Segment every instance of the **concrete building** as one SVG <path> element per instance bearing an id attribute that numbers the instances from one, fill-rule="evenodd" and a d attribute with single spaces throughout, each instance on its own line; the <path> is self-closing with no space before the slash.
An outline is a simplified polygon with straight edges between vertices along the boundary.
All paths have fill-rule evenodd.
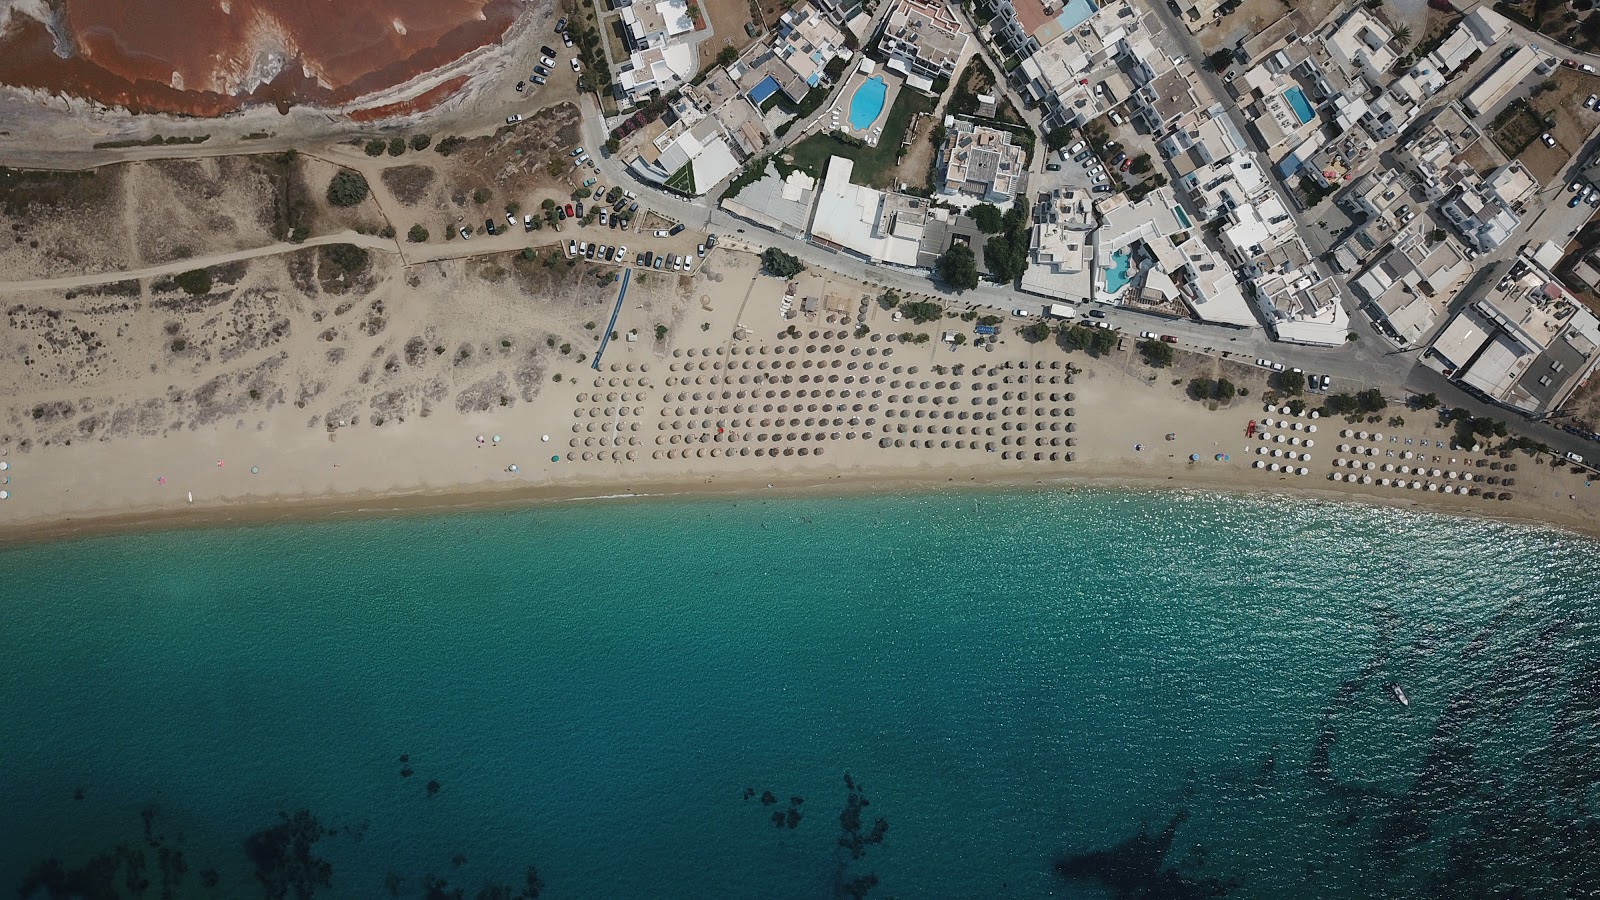
<path id="1" fill-rule="evenodd" d="M 1460 310 L 1429 346 L 1429 356 L 1445 366 L 1447 375 L 1464 387 L 1492 401 L 1534 417 L 1559 410 L 1600 365 L 1600 319 L 1553 280 L 1547 270 L 1524 256 L 1513 270 L 1522 273 L 1486 286 L 1481 295 Z"/>
<path id="2" fill-rule="evenodd" d="M 1364 310 L 1374 322 L 1403 346 L 1417 345 L 1430 333 L 1471 271 L 1470 265 L 1461 247 L 1451 238 L 1430 245 L 1419 228 L 1413 228 L 1395 242 L 1394 248 L 1349 282 Z"/>
<path id="3" fill-rule="evenodd" d="M 846 46 L 843 32 L 819 7 L 810 2 L 805 2 L 784 12 L 774 29 L 771 45 L 772 51 L 808 88 L 817 86 L 823 79 L 826 65 L 836 58 L 849 59 L 852 54 Z"/>
<path id="4" fill-rule="evenodd" d="M 817 191 L 817 184 L 814 178 L 799 170 L 791 171 L 787 177 L 781 177 L 775 165 L 768 160 L 762 177 L 744 188 L 735 196 L 723 199 L 719 206 L 732 214 L 791 238 L 803 238 L 808 230 Z"/>
<path id="5" fill-rule="evenodd" d="M 849 253 L 871 261 L 909 267 L 918 267 L 920 248 L 928 215 L 928 201 L 922 198 L 890 193 L 850 183 L 854 161 L 838 156 L 830 158 L 810 226 L 810 239 L 813 244 L 837 252 Z"/>
<path id="6" fill-rule="evenodd" d="M 1488 192 L 1482 183 L 1464 183 L 1458 187 L 1439 204 L 1438 209 L 1470 246 L 1479 252 L 1490 252 L 1505 244 L 1520 226 L 1520 219 L 1514 211 L 1499 202 L 1498 197 Z"/>
<path id="7" fill-rule="evenodd" d="M 1390 70 L 1398 59 L 1398 55 L 1391 45 L 1393 38 L 1393 32 L 1362 6 L 1354 10 L 1325 32 L 1324 46 L 1332 62 L 1353 79 L 1359 77 L 1375 88 L 1388 82 Z"/>
<path id="8" fill-rule="evenodd" d="M 1547 58 L 1531 46 L 1524 45 L 1481 80 L 1461 101 L 1462 106 L 1472 117 L 1480 117 L 1494 108 L 1520 86 L 1522 82 L 1542 67 L 1548 65 Z"/>
<path id="9" fill-rule="evenodd" d="M 947 117 L 945 143 L 941 146 L 936 168 L 941 174 L 940 193 L 947 195 L 961 195 L 992 203 L 1008 203 L 1019 190 L 1025 173 L 1025 153 L 1022 147 L 1012 143 L 1012 135 L 1006 131 L 975 125 L 969 121 Z"/>
<path id="10" fill-rule="evenodd" d="M 888 68 L 904 75 L 911 86 L 926 91 L 930 89 L 934 80 L 940 78 L 953 79 L 957 75 L 956 66 L 967 44 L 968 35 L 962 20 L 941 0 L 893 0 L 895 5 L 884 19 L 878 37 L 878 49 Z"/>
<path id="11" fill-rule="evenodd" d="M 1040 196 L 1034 212 L 1034 223 L 1030 238 L 1031 264 L 1021 277 L 1021 289 L 1029 293 L 1075 303 L 1088 302 L 1093 296 L 1094 231 L 1096 227 L 1094 205 L 1089 192 L 1081 188 L 1060 188 Z"/>

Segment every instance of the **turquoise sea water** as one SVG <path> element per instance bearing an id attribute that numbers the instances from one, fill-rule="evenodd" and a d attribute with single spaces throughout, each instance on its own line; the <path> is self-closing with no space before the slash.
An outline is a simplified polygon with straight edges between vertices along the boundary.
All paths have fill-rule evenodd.
<path id="1" fill-rule="evenodd" d="M 1600 573 L 1593 543 L 1554 531 L 1283 498 L 1053 489 L 1045 492 L 615 502 L 438 516 L 117 537 L 3 550 L 0 788 L 11 812 L 0 825 L 0 892 L 35 896 L 156 897 L 528 897 L 531 866 L 546 898 L 1155 897 L 1589 896 L 1599 883 L 1600 657 L 1589 615 Z"/>

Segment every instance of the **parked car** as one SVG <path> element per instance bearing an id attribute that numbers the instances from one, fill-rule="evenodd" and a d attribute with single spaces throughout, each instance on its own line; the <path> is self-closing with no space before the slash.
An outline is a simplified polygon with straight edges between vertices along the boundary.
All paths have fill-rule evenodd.
<path id="1" fill-rule="evenodd" d="M 1141 331 L 1139 335 L 1140 339 L 1145 340 L 1154 340 L 1158 339 L 1158 335 L 1152 331 Z"/>
<path id="2" fill-rule="evenodd" d="M 1577 63 L 1575 59 L 1567 58 L 1562 61 L 1561 66 L 1569 68 L 1577 68 Z M 1506 51 L 1502 54 L 1503 59 L 1516 54 L 1518 47 L 1508 47 Z"/>
<path id="3" fill-rule="evenodd" d="M 601 208 L 598 213 L 598 220 L 600 225 L 604 226 L 608 225 L 608 215 L 607 210 Z"/>
<path id="4" fill-rule="evenodd" d="M 534 228 L 534 217 L 531 213 L 524 215 L 524 221 L 523 221 L 525 232 L 531 232 Z"/>
<path id="5" fill-rule="evenodd" d="M 1107 315 L 1103 310 L 1097 309 L 1090 309 L 1089 315 L 1096 318 L 1103 318 Z"/>
<path id="6" fill-rule="evenodd" d="M 664 257 L 658 256 L 654 259 L 653 269 L 660 270 L 663 268 L 664 261 Z"/>
<path id="7" fill-rule="evenodd" d="M 590 244 L 585 249 L 585 258 L 590 260 L 594 259 L 596 251 L 596 245 Z"/>
<path id="8" fill-rule="evenodd" d="M 565 17 L 561 17 L 556 24 L 555 29 L 556 32 L 565 34 L 567 30 L 567 20 Z"/>
<path id="9" fill-rule="evenodd" d="M 1541 133 L 1540 140 L 1548 147 L 1556 147 L 1556 141 L 1549 132 Z"/>
<path id="10" fill-rule="evenodd" d="M 668 232 L 668 236 L 675 236 L 685 230 L 686 226 L 681 223 L 672 227 Z"/>
<path id="11" fill-rule="evenodd" d="M 585 150 L 581 145 L 573 150 L 570 154 L 573 157 L 579 157 L 584 155 Z"/>
<path id="12" fill-rule="evenodd" d="M 583 183 L 583 187 L 587 188 L 592 187 L 596 183 L 597 179 L 594 177 L 588 177 Z"/>
<path id="13" fill-rule="evenodd" d="M 1258 358 L 1255 364 L 1262 368 L 1271 369 L 1273 366 L 1272 362 L 1264 358 Z"/>
<path id="14" fill-rule="evenodd" d="M 534 76 L 547 77 L 550 75 L 550 71 L 545 65 L 536 65 L 533 70 Z"/>
<path id="15" fill-rule="evenodd" d="M 1582 202 L 1583 198 L 1582 194 L 1574 194 L 1569 200 L 1567 204 L 1568 209 L 1575 208 Z"/>
<path id="16" fill-rule="evenodd" d="M 706 246 L 703 242 L 697 245 L 697 255 L 704 258 L 706 251 Z"/>
<path id="17" fill-rule="evenodd" d="M 1019 308 L 1011 310 L 1011 315 L 1020 318 L 1025 318 L 1029 316 L 1029 312 L 1026 309 Z"/>
<path id="18" fill-rule="evenodd" d="M 1579 66 L 1581 71 L 1587 74 L 1596 74 L 1596 67 L 1590 64 L 1583 64 Z"/>
<path id="19" fill-rule="evenodd" d="M 521 121 L 522 117 L 518 114 L 512 114 L 506 118 L 507 124 L 515 124 Z"/>
<path id="20" fill-rule="evenodd" d="M 1594 109 L 1600 102 L 1600 95 L 1591 94 L 1584 100 L 1584 107 L 1587 109 Z"/>
<path id="21" fill-rule="evenodd" d="M 576 217 L 582 219 L 585 214 L 585 208 L 583 203 L 580 200 L 576 205 Z"/>
<path id="22" fill-rule="evenodd" d="M 1166 343 L 1175 344 L 1179 341 L 1175 336 L 1169 335 L 1161 335 L 1160 340 Z"/>
<path id="23" fill-rule="evenodd" d="M 643 260 L 642 264 L 644 268 L 651 268 L 655 258 L 655 255 L 653 251 L 646 251 L 642 254 Z"/>
<path id="24" fill-rule="evenodd" d="M 569 203 L 562 207 L 566 217 L 574 217 L 574 209 L 573 204 Z"/>
<path id="25" fill-rule="evenodd" d="M 541 55 L 545 57 L 554 57 L 555 51 L 548 46 L 542 46 L 540 48 Z"/>
<path id="26" fill-rule="evenodd" d="M 575 240 L 569 240 L 567 252 L 567 256 L 570 257 L 575 256 L 577 252 L 577 245 Z"/>
<path id="27" fill-rule="evenodd" d="M 524 91 L 526 85 L 526 81 L 518 81 L 515 86 L 515 90 L 519 92 Z"/>
<path id="28" fill-rule="evenodd" d="M 463 240 L 470 240 L 471 234 L 470 230 L 464 226 L 459 228 L 459 233 Z"/>
<path id="29" fill-rule="evenodd" d="M 493 235 L 498 233 L 497 228 L 493 219 L 486 218 L 485 223 L 485 227 L 488 234 Z"/>
<path id="30" fill-rule="evenodd" d="M 535 75 L 529 80 L 538 85 L 543 85 L 547 83 L 545 76 Z"/>
<path id="31" fill-rule="evenodd" d="M 1054 172 L 1058 172 L 1062 170 L 1061 164 L 1053 163 L 1048 163 L 1045 167 L 1047 171 Z"/>
<path id="32" fill-rule="evenodd" d="M 1570 192 L 1578 192 L 1583 188 L 1584 183 L 1581 179 L 1577 179 L 1569 184 L 1567 190 Z"/>
<path id="33" fill-rule="evenodd" d="M 571 67 L 574 72 L 580 72 L 580 65 L 579 61 L 576 57 L 570 58 L 570 63 Z"/>
<path id="34" fill-rule="evenodd" d="M 570 36 L 563 34 L 562 40 L 564 48 L 572 48 L 574 44 Z"/>
<path id="35" fill-rule="evenodd" d="M 653 232 L 653 236 L 657 238 L 664 238 L 668 236 L 668 231 L 658 229 Z"/>
<path id="36" fill-rule="evenodd" d="M 545 55 L 540 58 L 539 63 L 544 66 L 551 67 L 555 65 L 556 61 L 551 55 Z"/>
<path id="37" fill-rule="evenodd" d="M 1099 183 L 1092 188 L 1096 192 L 1109 192 L 1113 189 L 1109 183 Z"/>
<path id="38" fill-rule="evenodd" d="M 1320 376 L 1320 388 L 1325 391 L 1329 389 L 1331 382 L 1331 376 L 1324 374 Z"/>
<path id="39" fill-rule="evenodd" d="M 1073 158 L 1080 163 L 1089 159 L 1092 154 L 1087 150 L 1080 152 Z"/>
<path id="40" fill-rule="evenodd" d="M 1133 163 L 1132 159 L 1124 159 L 1119 167 L 1120 171 L 1126 172 L 1130 170 Z"/>
<path id="41" fill-rule="evenodd" d="M 1079 140 L 1066 149 L 1066 153 L 1077 154 L 1085 148 L 1085 141 Z"/>
<path id="42" fill-rule="evenodd" d="M 1570 451 L 1565 453 L 1565 458 L 1570 461 L 1575 463 L 1582 464 L 1584 460 L 1583 456 Z"/>

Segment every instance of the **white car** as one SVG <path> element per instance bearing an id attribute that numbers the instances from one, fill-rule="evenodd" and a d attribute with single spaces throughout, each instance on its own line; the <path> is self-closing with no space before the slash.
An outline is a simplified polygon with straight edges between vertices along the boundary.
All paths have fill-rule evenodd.
<path id="1" fill-rule="evenodd" d="M 577 244 L 575 240 L 569 240 L 567 251 L 567 256 L 572 257 L 576 255 L 577 251 Z"/>
<path id="2" fill-rule="evenodd" d="M 1547 132 L 1540 135 L 1540 140 L 1548 147 L 1556 147 L 1556 141 L 1550 133 Z"/>
<path id="3" fill-rule="evenodd" d="M 627 251 L 627 247 L 623 246 L 618 246 L 615 256 L 619 261 L 625 258 Z"/>
<path id="4" fill-rule="evenodd" d="M 1066 153 L 1074 155 L 1083 150 L 1085 146 L 1085 141 L 1079 140 L 1066 149 Z"/>
<path id="5" fill-rule="evenodd" d="M 1145 340 L 1157 340 L 1158 336 L 1157 333 L 1150 331 L 1141 331 L 1139 337 Z"/>
<path id="6" fill-rule="evenodd" d="M 580 64 L 577 58 L 575 57 L 570 60 L 571 69 L 575 72 L 580 72 Z"/>
<path id="7" fill-rule="evenodd" d="M 1011 311 L 1011 315 L 1018 318 L 1025 318 L 1029 316 L 1029 312 L 1025 309 L 1018 308 Z"/>
<path id="8" fill-rule="evenodd" d="M 1596 67 L 1590 64 L 1584 64 L 1580 66 L 1580 70 L 1587 74 L 1596 74 Z"/>
<path id="9" fill-rule="evenodd" d="M 1271 361 L 1264 358 L 1258 358 L 1255 363 L 1260 367 L 1269 369 L 1273 368 L 1273 364 Z"/>
<path id="10" fill-rule="evenodd" d="M 553 67 L 556 63 L 554 58 L 546 56 L 542 56 L 539 63 L 547 68 Z"/>
<path id="11" fill-rule="evenodd" d="M 664 238 L 668 236 L 668 230 L 654 230 L 654 237 L 659 238 Z"/>
<path id="12" fill-rule="evenodd" d="M 1570 461 L 1575 463 L 1582 464 L 1584 460 L 1583 456 L 1570 451 L 1565 453 L 1565 458 Z"/>
<path id="13" fill-rule="evenodd" d="M 1584 100 L 1584 108 L 1589 109 L 1594 109 L 1598 103 L 1600 105 L 1600 95 L 1592 94 Z"/>
<path id="14" fill-rule="evenodd" d="M 518 114 L 512 114 L 506 118 L 507 124 L 515 124 L 521 121 L 522 117 Z"/>
<path id="15" fill-rule="evenodd" d="M 1578 192 L 1583 186 L 1583 182 L 1580 180 L 1575 180 L 1569 184 L 1567 191 L 1573 193 Z"/>
<path id="16" fill-rule="evenodd" d="M 514 213 L 508 212 L 506 216 L 508 224 L 511 228 L 515 228 L 518 224 L 517 219 Z"/>

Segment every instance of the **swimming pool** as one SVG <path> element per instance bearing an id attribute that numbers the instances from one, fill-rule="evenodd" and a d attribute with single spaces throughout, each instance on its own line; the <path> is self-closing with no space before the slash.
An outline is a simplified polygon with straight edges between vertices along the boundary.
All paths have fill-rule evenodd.
<path id="1" fill-rule="evenodd" d="M 859 131 L 866 131 L 882 113 L 887 91 L 887 82 L 880 76 L 874 75 L 862 83 L 856 90 L 851 98 L 849 112 L 849 123 L 852 129 Z"/>
<path id="2" fill-rule="evenodd" d="M 767 76 L 747 93 L 749 98 L 755 105 L 759 106 L 780 89 L 780 85 L 773 76 Z"/>
<path id="3" fill-rule="evenodd" d="M 1312 120 L 1315 116 L 1314 110 L 1300 87 L 1292 87 L 1284 90 L 1284 96 L 1292 108 L 1299 121 L 1303 124 Z"/>
<path id="4" fill-rule="evenodd" d="M 1187 228 L 1192 227 L 1192 223 L 1185 211 L 1181 206 L 1175 205 L 1172 208 L 1176 218 L 1182 227 Z"/>
<path id="5" fill-rule="evenodd" d="M 1092 0 L 1069 0 L 1063 6 L 1061 14 L 1057 18 L 1058 23 L 1067 31 L 1071 31 L 1094 15 L 1098 8 Z"/>
<path id="6" fill-rule="evenodd" d="M 1106 289 L 1109 294 L 1117 294 L 1130 280 L 1129 272 L 1131 259 L 1126 250 L 1112 252 L 1113 266 L 1105 270 Z"/>

